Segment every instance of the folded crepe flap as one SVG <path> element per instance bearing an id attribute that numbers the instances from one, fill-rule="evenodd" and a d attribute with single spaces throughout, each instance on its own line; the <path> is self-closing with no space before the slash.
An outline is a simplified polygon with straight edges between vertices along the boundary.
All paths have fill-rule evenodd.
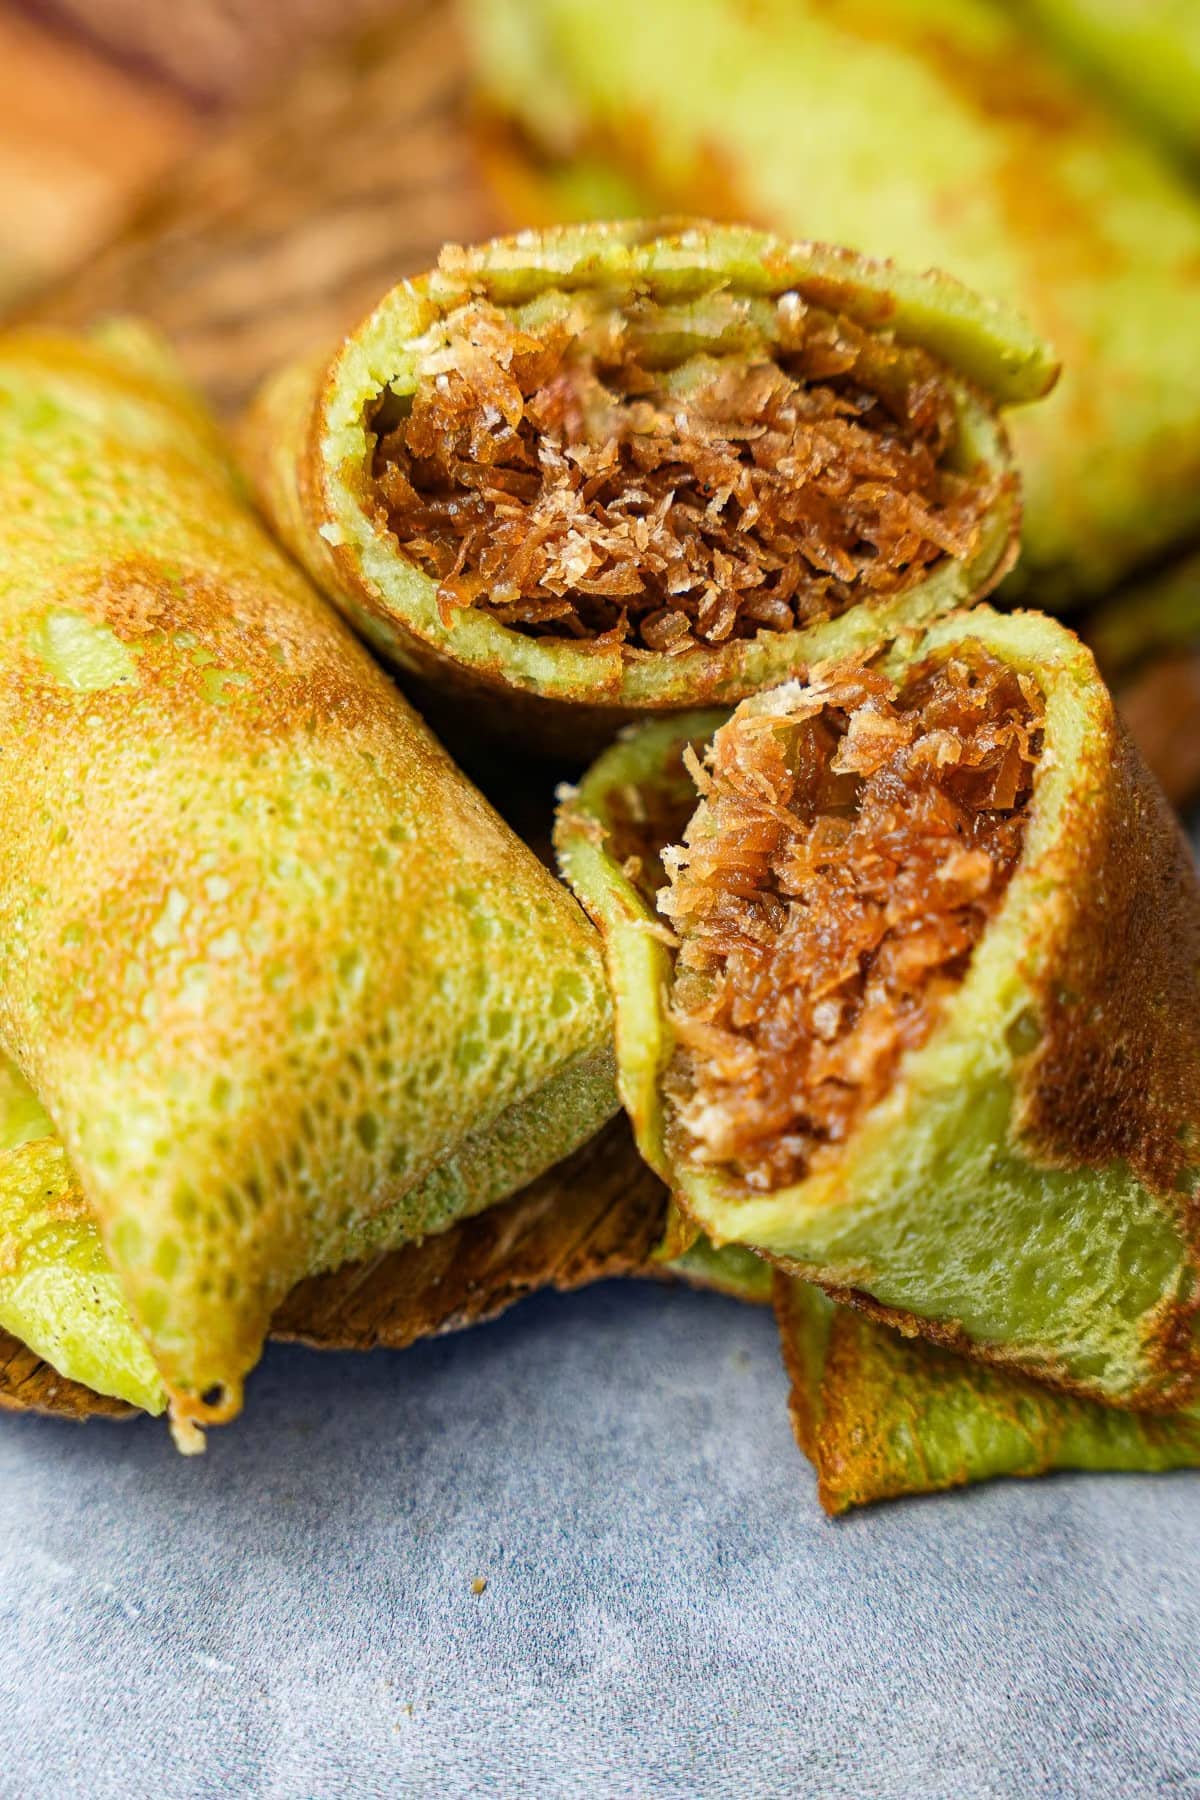
<path id="1" fill-rule="evenodd" d="M 597 762 L 561 807 L 557 838 L 562 869 L 601 928 L 616 1006 L 619 1084 L 644 1154 L 671 1186 L 677 1205 L 717 1243 L 741 1242 L 857 1306 L 959 1350 L 1119 1404 L 1173 1411 L 1199 1392 L 1200 1218 L 1196 1196 L 1200 1155 L 1200 896 L 1185 839 L 1122 732 L 1089 653 L 1062 627 L 1033 615 L 996 616 L 985 608 L 938 624 L 895 650 L 883 666 L 895 675 L 959 646 L 980 646 L 1039 687 L 1045 702 L 1044 740 L 1017 868 L 955 991 L 941 1006 L 927 1041 L 902 1057 L 889 1090 L 857 1122 L 833 1159 L 797 1183 L 758 1194 L 670 1149 L 662 1081 L 676 1045 L 667 1007 L 674 945 L 638 869 L 655 866 L 663 841 L 676 842 L 689 815 L 681 753 L 705 742 L 711 720 L 685 716 L 636 729 Z M 744 703 L 742 713 L 787 709 L 769 696 Z"/>
<path id="2" fill-rule="evenodd" d="M 1121 1411 L 1050 1389 L 1022 1375 L 964 1360 L 919 1338 L 910 1338 L 834 1303 L 810 1284 L 777 1275 L 775 1299 L 783 1356 L 790 1382 L 790 1408 L 797 1441 L 816 1469 L 820 1502 L 833 1515 L 876 1501 L 939 1491 L 1001 1476 L 1029 1477 L 1069 1469 L 1152 1472 L 1200 1466 L 1200 1414 L 1150 1415 Z"/>
<path id="3" fill-rule="evenodd" d="M 287 368 L 267 384 L 243 425 L 241 454 L 265 511 L 286 543 L 378 652 L 431 691 L 473 697 L 472 725 L 582 756 L 629 714 L 734 699 L 808 660 L 877 645 L 905 624 L 919 623 L 989 592 L 1011 563 L 1019 524 L 1019 490 L 995 406 L 1042 394 L 1056 377 L 1053 357 L 1023 323 L 941 274 L 911 275 L 851 252 L 812 243 L 795 244 L 748 228 L 669 220 L 526 233 L 469 249 L 447 247 L 435 271 L 396 287 L 330 359 L 316 356 Z M 378 502 L 372 465 L 377 439 L 371 422 L 382 397 L 408 396 L 445 316 L 475 297 L 533 309 L 563 292 L 604 306 L 652 303 L 684 309 L 706 294 L 754 307 L 792 292 L 936 356 L 955 404 L 958 459 L 990 484 L 969 552 L 943 558 L 918 579 L 806 625 L 676 648 L 671 655 L 631 655 L 616 641 L 527 633 L 474 604 L 444 610 L 436 578 L 403 549 Z M 712 329 L 697 306 L 687 330 L 705 344 Z M 717 335 L 713 353 L 737 356 Z"/>
<path id="4" fill-rule="evenodd" d="M 123 1419 L 139 1416 L 140 1409 L 66 1378 L 7 1332 L 0 1330 L 0 1409 L 16 1412 L 28 1412 L 82 1421 L 92 1417 Z"/>
<path id="5" fill-rule="evenodd" d="M 113 352 L 54 333 L 14 333 L 0 347 L 0 659 L 0 741 L 14 785 L 3 812 L 5 882 L 0 885 L 0 1038 L 53 1120 L 136 1323 L 170 1391 L 176 1418 L 212 1422 L 232 1415 L 274 1308 L 306 1273 L 341 1262 L 383 1217 L 394 1244 L 434 1231 L 548 1166 L 596 1130 L 616 1105 L 604 1067 L 611 1025 L 598 945 L 579 908 L 469 785 L 381 671 L 272 544 L 243 503 L 211 432 L 164 374 L 164 353 L 139 361 L 128 334 Z M 492 1153 L 487 1134 L 520 1116 L 526 1135 Z"/>
<path id="6" fill-rule="evenodd" d="M 417 1340 L 492 1319 L 524 1297 L 547 1287 L 566 1292 L 612 1276 L 662 1272 L 650 1259 L 663 1230 L 666 1192 L 638 1156 L 626 1120 L 619 1118 L 519 1194 L 416 1244 L 301 1282 L 276 1311 L 270 1336 L 332 1350 L 403 1348 Z M 73 1417 L 134 1415 L 134 1408 L 64 1378 L 8 1334 L 0 1333 L 0 1405 Z"/>

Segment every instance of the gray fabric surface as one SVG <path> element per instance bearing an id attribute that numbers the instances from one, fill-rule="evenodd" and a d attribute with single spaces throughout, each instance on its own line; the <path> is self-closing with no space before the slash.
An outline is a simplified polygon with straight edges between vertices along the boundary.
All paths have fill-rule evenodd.
<path id="1" fill-rule="evenodd" d="M 772 1319 L 716 1297 L 628 1285 L 535 1300 L 496 1325 L 398 1355 L 339 1357 L 275 1348 L 251 1385 L 246 1417 L 190 1464 L 174 1455 L 164 1428 L 0 1418 L 0 1791 L 5 1796 L 211 1795 L 876 1796 L 1200 1795 L 1200 1477 L 1067 1477 L 892 1505 L 831 1525 L 817 1512 L 811 1475 L 791 1441 Z"/>

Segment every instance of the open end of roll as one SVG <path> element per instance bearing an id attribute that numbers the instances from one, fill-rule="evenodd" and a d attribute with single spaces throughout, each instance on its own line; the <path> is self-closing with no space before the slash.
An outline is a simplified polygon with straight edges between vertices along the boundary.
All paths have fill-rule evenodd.
<path id="1" fill-rule="evenodd" d="M 903 593 L 948 559 L 967 560 L 978 545 L 997 479 L 963 456 L 957 386 L 931 355 L 805 302 L 795 291 L 769 301 L 719 292 L 675 306 L 641 297 L 620 305 L 597 294 L 550 293 L 517 310 L 474 298 L 437 322 L 418 346 L 418 377 L 410 392 L 386 391 L 365 420 L 375 440 L 367 506 L 404 552 L 436 580 L 443 625 L 462 608 L 479 608 L 521 633 L 662 655 L 800 628 Z"/>
<path id="2" fill-rule="evenodd" d="M 718 733 L 698 778 L 703 799 L 679 845 L 662 853 L 667 882 L 657 902 L 679 939 L 669 1008 L 678 1046 L 666 1078 L 673 1132 L 686 1159 L 722 1168 L 746 1188 L 765 1193 L 801 1180 L 844 1143 L 863 1114 L 887 1094 L 904 1053 L 923 1045 L 959 983 L 1019 861 L 1042 739 L 1043 701 L 1034 683 L 978 646 L 963 646 L 909 674 L 899 688 L 876 671 L 846 666 L 809 687 L 790 683 L 770 697 L 766 710 L 742 710 Z"/>

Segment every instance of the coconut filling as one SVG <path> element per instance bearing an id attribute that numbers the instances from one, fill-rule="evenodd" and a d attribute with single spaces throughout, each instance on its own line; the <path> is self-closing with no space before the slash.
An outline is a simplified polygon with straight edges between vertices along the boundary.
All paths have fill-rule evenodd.
<path id="1" fill-rule="evenodd" d="M 788 293 L 769 301 L 719 291 L 679 304 L 552 292 L 517 310 L 474 299 L 441 318 L 414 347 L 414 380 L 386 391 L 365 416 L 373 447 L 366 505 L 371 516 L 435 582 L 444 627 L 464 608 L 477 608 L 522 634 L 661 655 L 804 627 L 903 593 L 948 559 L 966 560 L 976 551 L 998 481 L 962 454 L 958 387 L 932 356 Z"/>
<path id="2" fill-rule="evenodd" d="M 695 1164 L 718 1166 L 743 1187 L 763 1193 L 797 1182 L 834 1157 L 864 1113 L 887 1094 L 904 1053 L 923 1045 L 957 987 L 1018 863 L 1042 738 L 1043 700 L 1034 683 L 974 644 L 908 674 L 899 688 L 877 671 L 844 665 L 807 688 L 793 682 L 736 716 L 717 733 L 704 764 L 693 768 L 703 798 L 679 844 L 662 852 L 666 883 L 657 901 L 678 942 L 668 1006 L 677 1046 L 664 1079 L 672 1152 Z"/>

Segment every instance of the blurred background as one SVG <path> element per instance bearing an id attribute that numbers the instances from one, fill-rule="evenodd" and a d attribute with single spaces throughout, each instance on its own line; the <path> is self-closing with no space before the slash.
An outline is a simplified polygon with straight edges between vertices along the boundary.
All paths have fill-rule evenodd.
<path id="1" fill-rule="evenodd" d="M 634 211 L 734 216 L 954 273 L 1026 311 L 1062 353 L 1067 373 L 1043 420 L 1016 426 L 1030 505 L 1024 571 L 1009 597 L 1066 613 L 1092 642 L 1134 732 L 1176 805 L 1188 811 L 1200 797 L 1200 7 L 1195 0 L 719 0 L 175 0 L 0 0 L 0 314 L 84 324 L 111 311 L 143 312 L 163 326 L 214 405 L 230 421 L 272 366 L 352 325 L 399 276 L 430 265 L 444 241 L 468 241 L 525 224 Z"/>

